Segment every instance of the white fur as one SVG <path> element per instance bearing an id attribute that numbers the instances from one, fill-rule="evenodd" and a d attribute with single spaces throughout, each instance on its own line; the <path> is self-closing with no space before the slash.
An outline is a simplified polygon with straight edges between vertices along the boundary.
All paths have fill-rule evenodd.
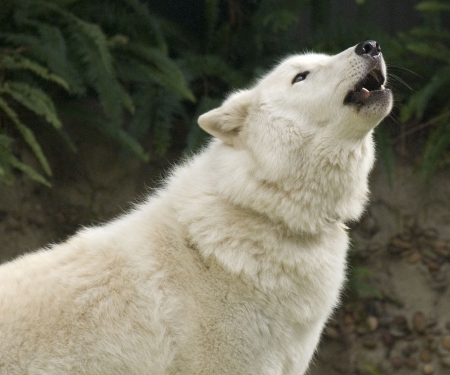
<path id="1" fill-rule="evenodd" d="M 250 89 L 232 94 L 220 107 L 200 117 L 199 124 L 216 137 L 203 152 L 175 170 L 164 188 L 126 215 L 105 225 L 82 230 L 65 243 L 27 255 L 0 267 L 0 374 L 90 374 L 191 375 L 195 374 L 304 375 L 319 340 L 322 328 L 337 302 L 344 279 L 346 253 L 348 242 L 344 222 L 358 218 L 363 209 L 368 191 L 367 178 L 374 159 L 371 131 L 391 109 L 391 97 L 386 104 L 376 104 L 360 109 L 343 104 L 345 94 L 368 72 L 364 58 L 355 54 L 353 47 L 335 56 L 308 54 L 289 57 Z M 307 69 L 310 73 L 304 81 L 292 84 L 294 75 Z"/>

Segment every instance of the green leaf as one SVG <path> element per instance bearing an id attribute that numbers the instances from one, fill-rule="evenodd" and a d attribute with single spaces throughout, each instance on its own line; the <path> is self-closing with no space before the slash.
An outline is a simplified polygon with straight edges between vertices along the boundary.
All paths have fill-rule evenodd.
<path id="1" fill-rule="evenodd" d="M 48 176 L 52 175 L 51 169 L 41 147 L 37 141 L 33 132 L 25 125 L 21 122 L 17 114 L 7 103 L 7 102 L 0 98 L 0 108 L 14 124 L 21 134 L 25 141 L 29 146 L 32 150 L 42 167 L 44 171 Z"/>
<path id="2" fill-rule="evenodd" d="M 52 99 L 41 89 L 36 87 L 33 87 L 26 83 L 17 81 L 6 81 L 0 88 L 0 92 L 7 93 L 18 102 L 36 114 L 45 118 L 47 122 L 54 126 L 56 129 L 60 129 L 62 126 L 61 122 L 57 114 L 55 106 Z"/>
<path id="3" fill-rule="evenodd" d="M 433 58 L 437 60 L 441 60 L 446 62 L 450 62 L 450 50 L 444 45 L 440 43 L 438 44 L 431 44 L 423 42 L 416 42 L 407 44 L 406 48 L 410 51 L 422 56 L 429 58 Z"/>
<path id="4" fill-rule="evenodd" d="M 450 11 L 450 4 L 439 1 L 427 1 L 419 3 L 415 7 L 415 9 L 419 11 L 429 12 Z"/>
<path id="5" fill-rule="evenodd" d="M 435 128 L 428 137 L 423 155 L 423 159 L 421 165 L 421 167 L 424 179 L 428 182 L 431 176 L 436 169 L 438 165 L 440 159 L 446 150 L 450 145 L 450 122 L 446 122 Z"/>
<path id="6" fill-rule="evenodd" d="M 186 99 L 191 101 L 195 101 L 195 97 L 187 86 L 184 76 L 176 63 L 166 56 L 159 49 L 150 47 L 140 44 L 130 42 L 127 45 L 121 46 L 120 50 L 123 64 L 128 64 L 135 73 L 127 76 L 130 78 L 132 77 L 141 81 L 145 79 L 155 82 Z M 136 74 L 136 69 L 140 70 L 141 74 Z M 125 72 L 121 70 L 123 78 Z"/>
<path id="7" fill-rule="evenodd" d="M 65 89 L 69 92 L 69 86 L 67 82 L 61 77 L 57 75 L 52 73 L 46 68 L 40 64 L 27 58 L 20 55 L 3 55 L 0 59 L 0 68 L 9 69 L 18 69 L 31 71 L 41 78 L 45 80 L 51 81 L 57 84 Z"/>
<path id="8" fill-rule="evenodd" d="M 52 186 L 50 182 L 44 177 L 36 171 L 31 167 L 27 165 L 20 161 L 12 155 L 11 154 L 9 161 L 12 167 L 13 167 L 23 172 L 29 177 L 34 180 L 48 187 Z"/>
<path id="9" fill-rule="evenodd" d="M 409 100 L 402 108 L 400 118 L 402 122 L 406 122 L 414 116 L 418 119 L 422 119 L 426 108 L 433 97 L 440 92 L 442 88 L 450 84 L 450 66 L 445 66 L 434 74 L 426 85 L 419 91 L 411 96 Z"/>

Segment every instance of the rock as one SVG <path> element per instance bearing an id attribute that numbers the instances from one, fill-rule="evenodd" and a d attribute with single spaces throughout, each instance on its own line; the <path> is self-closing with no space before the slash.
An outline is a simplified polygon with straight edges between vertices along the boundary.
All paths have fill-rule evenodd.
<path id="1" fill-rule="evenodd" d="M 397 237 L 396 237 L 392 239 L 390 243 L 390 248 L 392 248 L 392 252 L 396 253 L 411 249 L 412 245 L 411 242 L 407 241 Z"/>
<path id="2" fill-rule="evenodd" d="M 450 335 L 446 335 L 442 337 L 441 341 L 442 345 L 445 349 L 450 350 Z"/>
<path id="3" fill-rule="evenodd" d="M 420 334 L 424 334 L 426 330 L 427 326 L 426 318 L 422 312 L 416 312 L 413 316 L 412 321 L 413 327 L 416 332 Z"/>
<path id="4" fill-rule="evenodd" d="M 340 334 L 336 328 L 329 326 L 328 325 L 325 329 L 325 336 L 333 340 L 339 340 L 341 336 L 340 335 Z"/>
<path id="5" fill-rule="evenodd" d="M 397 328 L 391 328 L 389 332 L 390 335 L 394 338 L 402 338 L 406 336 L 406 332 L 404 330 Z"/>
<path id="6" fill-rule="evenodd" d="M 367 334 L 369 330 L 367 326 L 363 325 L 358 325 L 355 330 L 357 334 L 361 336 Z"/>
<path id="7" fill-rule="evenodd" d="M 391 347 L 393 345 L 394 341 L 392 335 L 388 332 L 383 332 L 382 336 L 382 340 L 383 342 L 387 347 Z"/>
<path id="8" fill-rule="evenodd" d="M 417 263 L 421 258 L 421 254 L 418 252 L 414 252 L 414 253 L 410 255 L 408 259 L 408 263 L 413 264 Z"/>
<path id="9" fill-rule="evenodd" d="M 407 320 L 405 316 L 403 315 L 398 315 L 394 318 L 394 322 L 397 326 L 401 327 L 405 327 L 407 324 Z"/>
<path id="10" fill-rule="evenodd" d="M 381 315 L 378 320 L 379 320 L 379 324 L 384 327 L 387 327 L 391 324 L 393 320 L 392 316 L 388 315 Z M 449 322 L 449 328 L 450 326 L 450 320 Z M 450 328 L 449 329 L 450 331 Z"/>
<path id="11" fill-rule="evenodd" d="M 436 262 L 430 262 L 429 261 L 428 266 L 429 271 L 433 272 L 441 270 L 440 269 L 440 265 Z"/>
<path id="12" fill-rule="evenodd" d="M 363 344 L 364 348 L 371 350 L 375 349 L 377 346 L 378 345 L 377 340 L 373 339 L 365 339 L 362 344 Z"/>
<path id="13" fill-rule="evenodd" d="M 446 356 L 442 358 L 441 359 L 442 364 L 446 367 L 450 367 L 450 356 Z"/>
<path id="14" fill-rule="evenodd" d="M 429 239 L 437 239 L 438 237 L 438 231 L 434 228 L 426 228 L 428 229 L 424 229 L 422 233 L 423 235 L 424 236 Z"/>
<path id="15" fill-rule="evenodd" d="M 420 353 L 420 360 L 425 363 L 426 363 L 430 362 L 432 357 L 432 353 L 428 350 L 426 349 L 422 349 Z"/>
<path id="16" fill-rule="evenodd" d="M 360 233 L 365 237 L 367 238 L 371 238 L 378 232 L 379 232 L 380 228 L 375 219 L 368 214 L 364 215 L 359 224 Z"/>
<path id="17" fill-rule="evenodd" d="M 404 364 L 404 359 L 399 357 L 394 357 L 396 358 L 392 358 L 391 362 L 394 369 L 400 369 Z"/>
<path id="18" fill-rule="evenodd" d="M 431 364 L 425 364 L 423 367 L 423 373 L 426 374 L 432 374 L 434 371 L 434 366 Z"/>
<path id="19" fill-rule="evenodd" d="M 432 249 L 436 254 L 442 257 L 447 258 L 449 255 L 450 257 L 450 252 L 448 248 L 448 243 L 446 242 L 441 241 L 437 241 Z"/>
<path id="20" fill-rule="evenodd" d="M 418 364 L 417 360 L 416 360 L 412 358 L 409 358 L 405 360 L 405 362 L 406 366 L 411 369 L 414 370 L 418 368 Z"/>
<path id="21" fill-rule="evenodd" d="M 447 321 L 446 324 L 446 329 L 449 330 L 450 330 L 450 321 Z"/>
<path id="22" fill-rule="evenodd" d="M 373 316 L 368 316 L 367 319 L 367 325 L 370 331 L 373 332 L 377 330 L 379 324 L 378 321 L 377 317 Z"/>
<path id="23" fill-rule="evenodd" d="M 351 325 L 355 324 L 355 319 L 352 315 L 348 314 L 346 314 L 344 318 L 344 323 L 347 325 Z"/>
<path id="24" fill-rule="evenodd" d="M 412 344 L 408 344 L 407 346 L 402 349 L 402 353 L 404 357 L 408 358 L 411 357 L 412 354 L 418 351 L 418 349 L 417 345 Z"/>
<path id="25" fill-rule="evenodd" d="M 424 257 L 431 261 L 436 261 L 439 257 L 436 253 L 431 250 L 427 249 L 426 248 L 423 252 Z"/>

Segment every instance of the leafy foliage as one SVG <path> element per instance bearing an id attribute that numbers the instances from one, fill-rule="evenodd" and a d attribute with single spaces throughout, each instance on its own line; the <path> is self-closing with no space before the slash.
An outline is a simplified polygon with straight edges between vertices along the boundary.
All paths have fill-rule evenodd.
<path id="1" fill-rule="evenodd" d="M 416 11 L 423 16 L 423 24 L 405 33 L 393 36 L 371 24 L 370 6 L 376 5 L 374 0 L 355 1 L 357 17 L 351 23 L 339 13 L 330 13 L 329 0 L 308 1 L 304 0 L 205 0 L 201 2 L 178 1 L 179 7 L 168 7 L 165 2 L 137 0 L 3 0 L 0 18 L 0 117 L 0 180 L 11 181 L 11 168 L 24 171 L 34 178 L 47 183 L 51 175 L 50 165 L 45 157 L 45 145 L 39 145 L 36 135 L 43 125 L 52 128 L 74 149 L 60 119 L 69 117 L 98 130 L 144 160 L 149 160 L 149 150 L 145 150 L 139 141 L 151 134 L 154 153 L 164 154 L 173 142 L 175 134 L 185 138 L 176 142 L 194 150 L 203 144 L 206 136 L 196 123 L 197 116 L 221 103 L 225 93 L 244 87 L 264 72 L 281 56 L 310 49 L 321 52 L 335 53 L 361 40 L 376 37 L 389 53 L 389 63 L 404 67 L 417 73 L 411 93 L 400 90 L 396 95 L 398 108 L 395 113 L 403 124 L 412 125 L 406 134 L 427 134 L 427 140 L 423 148 L 422 171 L 427 179 L 438 166 L 448 164 L 450 139 L 448 123 L 450 115 L 450 33 L 443 25 L 443 16 L 448 15 L 449 7 L 445 1 L 421 1 L 416 6 Z M 376 136 L 381 157 L 392 179 L 394 169 L 394 155 L 391 130 L 379 126 Z M 19 154 L 20 144 L 30 147 L 39 164 L 40 172 L 22 166 Z M 85 97 L 95 104 L 86 109 L 78 99 Z M 392 74 L 391 85 L 402 84 L 402 78 Z M 300 30 L 314 31 L 300 34 Z"/>
<path id="2" fill-rule="evenodd" d="M 406 45 L 406 49 L 417 56 L 416 68 L 423 78 L 416 92 L 409 97 L 401 111 L 401 122 L 419 122 L 418 129 L 429 128 L 422 159 L 421 168 L 425 179 L 428 180 L 439 165 L 447 163 L 446 153 L 449 149 L 450 141 L 450 32 L 443 27 L 442 20 L 443 12 L 450 11 L 449 4 L 439 1 L 425 1 L 416 5 L 416 9 L 423 15 L 424 22 L 422 26 L 413 29 L 406 35 L 400 35 Z"/>
<path id="3" fill-rule="evenodd" d="M 154 131 L 156 148 L 163 154 L 168 145 L 170 137 L 167 132 L 167 126 L 183 99 L 195 101 L 178 66 L 168 55 L 168 49 L 157 22 L 142 3 L 136 0 L 91 2 L 86 0 L 5 0 L 2 4 L 0 47 L 3 51 L 0 55 L 0 111 L 3 121 L 0 158 L 0 180 L 11 181 L 11 168 L 17 168 L 43 183 L 49 184 L 47 179 L 29 167 L 25 168 L 13 153 L 11 148 L 19 137 L 31 148 L 46 176 L 51 177 L 50 166 L 33 132 L 19 114 L 25 109 L 31 113 L 32 121 L 39 127 L 41 123 L 32 117 L 41 118 L 61 132 L 62 125 L 57 112 L 74 117 L 117 141 L 125 148 L 136 154 L 144 160 L 148 160 L 148 155 L 135 137 L 143 133 L 142 129 Z M 76 110 L 76 98 L 87 96 L 98 99 L 101 110 L 90 112 Z M 155 120 L 144 116 L 147 106 L 158 108 Z M 6 123 L 12 123 L 16 132 L 6 131 Z M 148 96 L 156 91 L 169 93 L 165 95 Z M 130 121 L 130 132 L 125 128 Z M 141 115 L 134 119 L 133 114 Z M 161 121 L 167 121 L 164 127 Z M 53 98 L 58 98 L 56 105 Z"/>

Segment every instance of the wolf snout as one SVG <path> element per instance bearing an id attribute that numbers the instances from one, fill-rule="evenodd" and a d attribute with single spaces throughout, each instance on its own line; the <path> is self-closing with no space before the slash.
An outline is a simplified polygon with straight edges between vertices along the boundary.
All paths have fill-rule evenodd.
<path id="1" fill-rule="evenodd" d="M 381 48 L 378 42 L 372 40 L 368 40 L 360 43 L 356 45 L 355 49 L 355 53 L 358 55 L 362 56 L 373 57 L 375 58 L 381 55 Z"/>

